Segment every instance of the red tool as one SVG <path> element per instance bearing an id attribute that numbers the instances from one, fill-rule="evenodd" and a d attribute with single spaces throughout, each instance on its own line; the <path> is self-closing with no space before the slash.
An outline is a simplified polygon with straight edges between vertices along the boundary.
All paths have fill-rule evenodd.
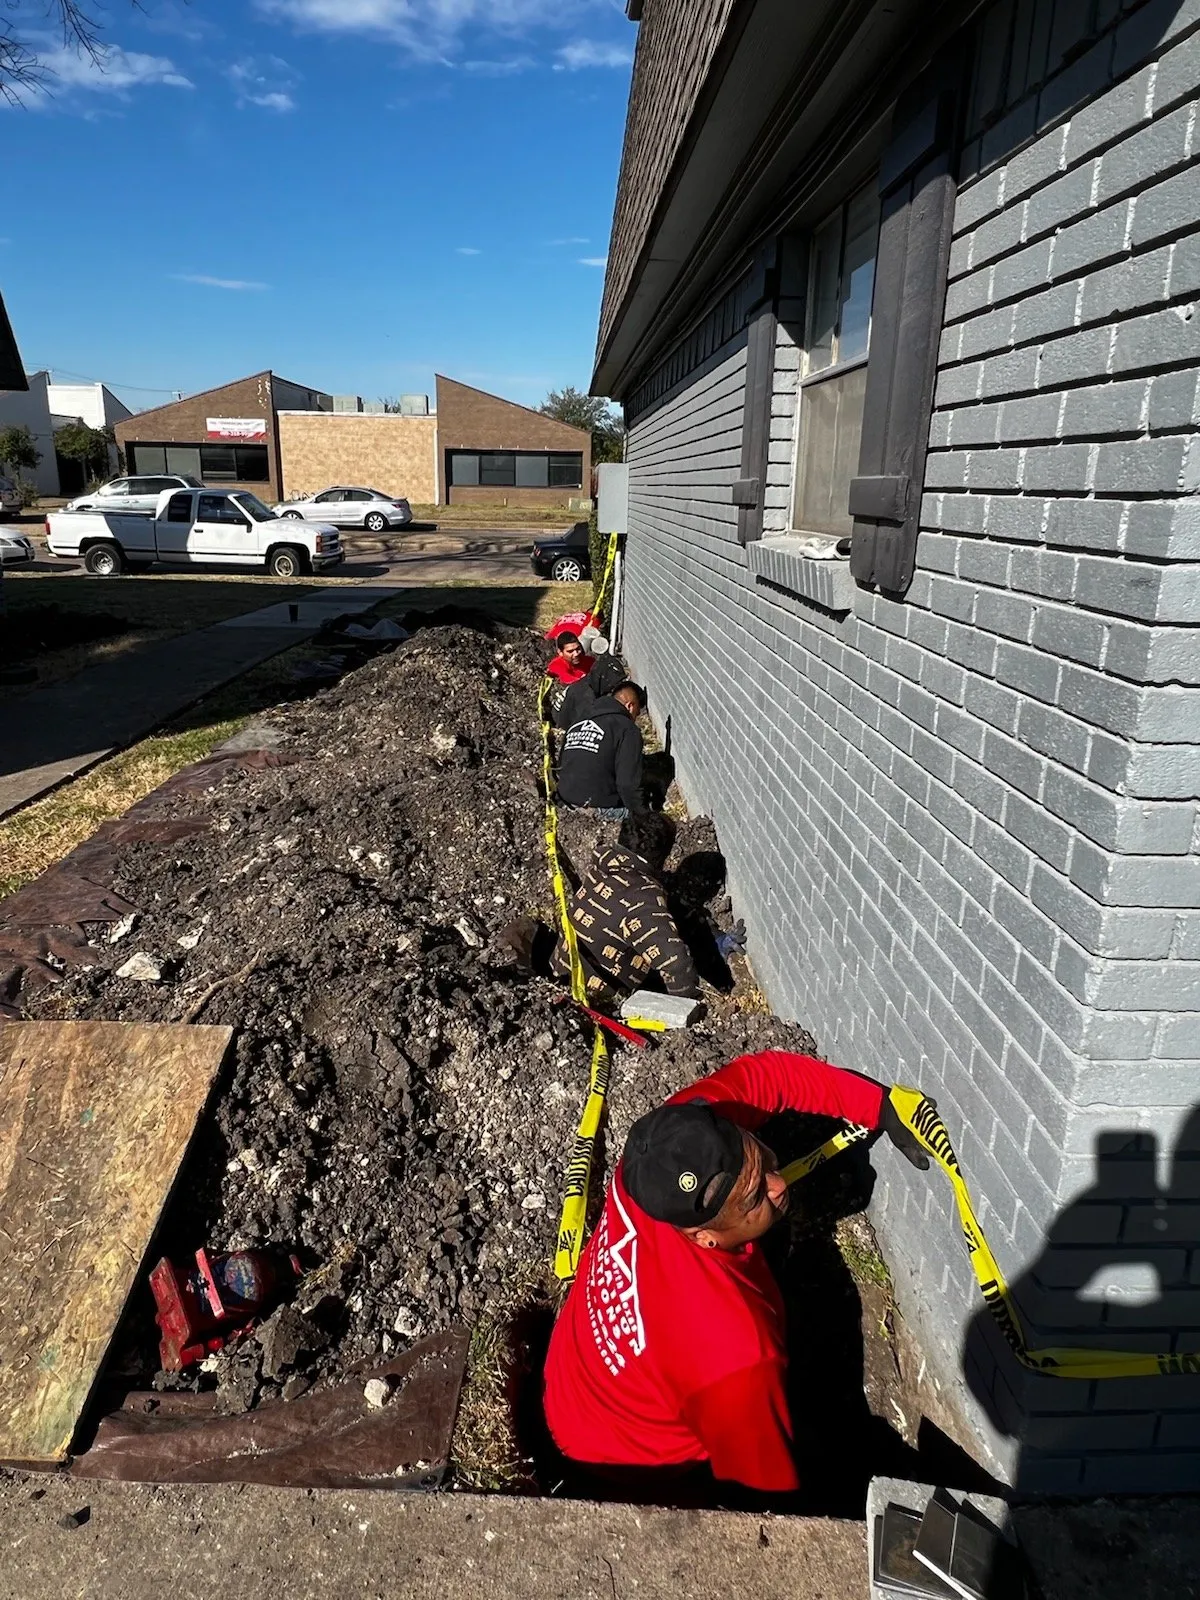
<path id="1" fill-rule="evenodd" d="M 596 1024 L 639 1048 L 645 1049 L 648 1042 L 644 1036 L 631 1028 L 579 1001 L 572 1002 Z M 567 1003 L 572 1001 L 572 997 L 568 995 L 558 996 L 557 1003 Z"/>
<path id="2" fill-rule="evenodd" d="M 164 1371 L 179 1371 L 222 1349 L 229 1339 L 246 1331 L 269 1302 L 303 1274 L 301 1264 L 295 1255 L 280 1259 L 258 1249 L 211 1255 L 203 1249 L 197 1251 L 195 1270 L 183 1270 L 164 1257 L 150 1273 L 150 1285 L 157 1308 L 156 1321 L 161 1330 L 160 1359 Z"/>

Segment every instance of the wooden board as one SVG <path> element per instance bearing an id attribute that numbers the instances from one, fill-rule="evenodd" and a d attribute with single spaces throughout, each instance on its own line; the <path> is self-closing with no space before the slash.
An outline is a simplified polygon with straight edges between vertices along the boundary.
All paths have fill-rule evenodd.
<path id="1" fill-rule="evenodd" d="M 73 1022 L 12 1022 L 0 1028 L 0 1460 L 51 1466 L 63 1460 L 233 1033 L 228 1027 Z"/>

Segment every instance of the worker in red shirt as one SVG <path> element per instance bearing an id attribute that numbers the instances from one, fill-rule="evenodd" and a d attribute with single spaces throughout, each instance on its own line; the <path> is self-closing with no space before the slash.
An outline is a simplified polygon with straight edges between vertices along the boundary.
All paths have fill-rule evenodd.
<path id="1" fill-rule="evenodd" d="M 585 652 L 577 634 L 565 630 L 555 636 L 556 653 L 546 667 L 546 673 L 553 681 L 549 687 L 546 699 L 551 720 L 557 720 L 557 714 L 568 689 L 585 678 L 594 664 L 593 658 Z"/>
<path id="2" fill-rule="evenodd" d="M 789 1193 L 772 1151 L 754 1135 L 769 1116 L 789 1109 L 830 1116 L 884 1131 L 915 1166 L 928 1168 L 928 1158 L 892 1107 L 881 1084 L 807 1056 L 773 1051 L 740 1057 L 635 1122 L 606 1196 L 600 1220 L 551 1336 L 545 1372 L 545 1410 L 551 1435 L 564 1456 L 614 1484 L 676 1474 L 707 1465 L 715 1479 L 768 1495 L 799 1489 L 785 1381 L 787 1365 L 783 1301 L 758 1241 L 788 1211 Z"/>

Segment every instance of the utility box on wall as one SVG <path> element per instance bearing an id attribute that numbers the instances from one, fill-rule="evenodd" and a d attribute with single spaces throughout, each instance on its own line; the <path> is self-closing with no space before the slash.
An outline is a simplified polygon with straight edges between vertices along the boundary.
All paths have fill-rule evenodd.
<path id="1" fill-rule="evenodd" d="M 618 533 L 624 536 L 628 531 L 628 466 L 623 463 L 605 463 L 597 467 L 598 492 L 597 497 L 597 521 L 600 532 L 604 534 Z"/>

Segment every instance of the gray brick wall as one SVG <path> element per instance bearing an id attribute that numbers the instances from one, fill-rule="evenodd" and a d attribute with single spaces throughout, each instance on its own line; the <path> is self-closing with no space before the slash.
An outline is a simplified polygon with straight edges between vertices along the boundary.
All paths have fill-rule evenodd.
<path id="1" fill-rule="evenodd" d="M 1105 86 L 1018 142 L 988 135 L 960 189 L 915 580 L 903 603 L 858 590 L 852 614 L 839 618 L 756 578 L 735 538 L 745 354 L 735 347 L 633 427 L 624 643 L 659 724 L 670 714 L 682 784 L 691 804 L 715 817 L 756 971 L 775 1007 L 808 1023 L 828 1057 L 888 1080 L 914 1080 L 940 1100 L 987 1232 L 1039 1337 L 1060 1346 L 1103 1331 L 1131 1349 L 1200 1349 L 1200 1252 L 1173 1199 L 1200 1192 L 1200 910 L 1200 648 L 1200 413 L 1200 177 L 1196 172 L 1200 5 L 1145 5 L 1106 36 Z M 1200 1488 L 1200 1378 L 1096 1383 L 1025 1376 L 993 1348 L 943 1181 L 925 1181 L 880 1151 L 876 1212 L 904 1309 L 922 1331 L 934 1371 L 992 1451 L 1026 1488 L 1062 1490 Z M 764 531 L 787 530 L 795 423 L 800 262 L 793 258 L 782 289 Z"/>

